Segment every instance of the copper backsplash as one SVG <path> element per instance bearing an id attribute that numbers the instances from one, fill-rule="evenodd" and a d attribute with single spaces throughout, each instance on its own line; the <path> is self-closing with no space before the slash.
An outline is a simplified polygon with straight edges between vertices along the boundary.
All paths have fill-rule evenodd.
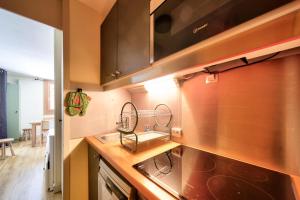
<path id="1" fill-rule="evenodd" d="M 170 104 L 175 114 L 173 125 L 183 127 L 183 134 L 182 138 L 174 138 L 172 140 L 229 157 L 276 170 L 296 175 L 300 175 L 300 55 L 288 57 L 265 62 L 247 67 L 234 70 L 219 74 L 219 79 L 217 83 L 205 84 L 205 75 L 200 75 L 185 82 L 177 92 L 178 98 L 173 96 L 168 99 L 165 94 L 164 99 L 158 96 L 149 98 L 149 94 L 132 94 L 132 101 L 140 107 L 146 106 L 151 107 L 151 101 Z"/>

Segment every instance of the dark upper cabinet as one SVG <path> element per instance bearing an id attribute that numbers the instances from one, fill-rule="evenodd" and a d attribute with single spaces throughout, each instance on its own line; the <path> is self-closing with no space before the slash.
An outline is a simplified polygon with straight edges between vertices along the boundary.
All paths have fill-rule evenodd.
<path id="1" fill-rule="evenodd" d="M 118 35 L 117 31 L 118 27 L 118 4 L 116 3 L 113 7 L 101 26 L 101 50 L 100 48 L 101 54 L 101 84 L 108 82 L 114 79 L 114 74 L 117 69 L 117 43 L 118 43 L 117 39 Z"/>
<path id="2" fill-rule="evenodd" d="M 136 71 L 149 65 L 150 47 L 150 14 L 149 16 L 150 5 L 149 0 L 118 0 L 118 57 L 118 61 L 117 66 L 121 76 L 129 74 Z"/>
<path id="3" fill-rule="evenodd" d="M 150 14 L 149 16 L 150 5 L 149 0 L 118 0 L 101 26 L 101 85 L 115 79 L 134 72 L 146 67 L 149 65 L 150 55 Z"/>
<path id="4" fill-rule="evenodd" d="M 99 164 L 100 156 L 89 144 L 88 149 L 88 166 L 89 184 L 89 200 L 98 200 L 98 178 Z"/>

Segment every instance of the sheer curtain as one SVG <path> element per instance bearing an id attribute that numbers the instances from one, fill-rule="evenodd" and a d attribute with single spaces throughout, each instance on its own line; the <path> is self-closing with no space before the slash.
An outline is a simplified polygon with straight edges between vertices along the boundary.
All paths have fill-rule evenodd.
<path id="1" fill-rule="evenodd" d="M 4 70 L 0 68 L 0 139 L 5 138 L 7 138 L 7 114 L 6 101 L 7 83 L 7 72 Z"/>

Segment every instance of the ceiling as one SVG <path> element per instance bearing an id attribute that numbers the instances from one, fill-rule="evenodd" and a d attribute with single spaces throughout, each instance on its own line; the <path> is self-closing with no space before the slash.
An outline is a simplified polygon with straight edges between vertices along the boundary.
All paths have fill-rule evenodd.
<path id="1" fill-rule="evenodd" d="M 84 4 L 98 12 L 100 15 L 101 19 L 104 19 L 111 9 L 114 4 L 115 4 L 116 0 L 77 0 Z"/>
<path id="2" fill-rule="evenodd" d="M 0 58 L 0 67 L 10 72 L 15 72 L 21 74 L 47 79 L 54 79 L 54 28 L 21 16 L 15 14 L 2 9 L 0 9 Z"/>

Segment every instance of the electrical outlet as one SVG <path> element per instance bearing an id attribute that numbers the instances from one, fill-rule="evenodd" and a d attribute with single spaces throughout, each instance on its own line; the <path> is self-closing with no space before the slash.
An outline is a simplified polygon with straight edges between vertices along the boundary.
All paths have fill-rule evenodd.
<path id="1" fill-rule="evenodd" d="M 212 75 L 207 75 L 206 78 L 205 82 L 207 83 L 205 84 L 214 83 L 218 82 L 218 74 L 210 74 Z"/>
<path id="2" fill-rule="evenodd" d="M 172 136 L 177 137 L 181 137 L 182 135 L 182 129 L 178 127 L 175 127 L 171 129 Z"/>

